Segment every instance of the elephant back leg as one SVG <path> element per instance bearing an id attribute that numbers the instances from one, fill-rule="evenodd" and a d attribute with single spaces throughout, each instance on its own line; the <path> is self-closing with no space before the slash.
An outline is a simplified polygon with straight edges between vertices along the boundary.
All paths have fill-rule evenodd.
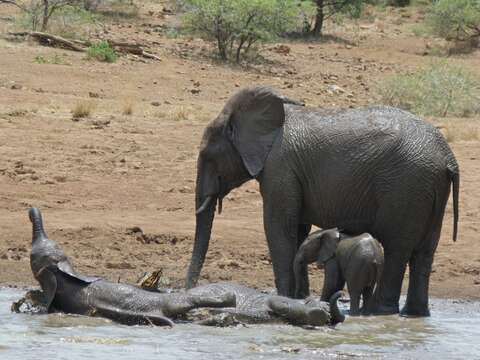
<path id="1" fill-rule="evenodd" d="M 378 314 L 393 314 L 399 312 L 399 301 L 402 284 L 407 264 L 415 248 L 422 240 L 427 231 L 432 204 L 432 200 L 426 194 L 411 194 L 410 198 L 416 201 L 410 201 L 406 198 L 400 198 L 396 196 L 388 197 L 379 208 L 373 235 L 380 240 L 384 248 L 384 266 L 381 280 L 375 291 L 375 305 L 373 311 Z"/>
<path id="2" fill-rule="evenodd" d="M 429 288 L 429 282 L 434 255 L 440 238 L 445 207 L 449 196 L 448 186 L 441 195 L 436 193 L 431 216 L 431 220 L 424 239 L 420 242 L 414 250 L 409 260 L 409 284 L 406 303 L 401 312 L 402 315 L 419 316 L 429 316 L 428 294 Z"/>

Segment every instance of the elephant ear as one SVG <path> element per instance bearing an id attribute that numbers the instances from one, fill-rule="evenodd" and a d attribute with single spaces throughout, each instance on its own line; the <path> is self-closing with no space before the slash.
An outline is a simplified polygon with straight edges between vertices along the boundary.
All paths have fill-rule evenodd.
<path id="1" fill-rule="evenodd" d="M 68 261 L 62 261 L 57 263 L 57 267 L 58 271 L 72 279 L 82 283 L 86 283 L 84 284 L 87 285 L 98 280 L 100 280 L 100 278 L 96 277 L 92 277 L 84 276 L 75 272 Z"/>
<path id="2" fill-rule="evenodd" d="M 51 312 L 51 307 L 54 300 L 57 288 L 57 281 L 55 273 L 49 269 L 50 268 L 45 267 L 38 273 L 37 278 L 39 282 L 45 297 L 46 303 L 47 312 Z"/>
<path id="3" fill-rule="evenodd" d="M 260 173 L 264 166 L 267 157 L 277 136 L 281 132 L 285 119 L 284 103 L 282 97 L 266 87 L 259 87 L 243 90 L 236 94 L 226 106 L 226 111 L 230 113 L 228 124 L 229 137 L 239 153 L 247 170 L 252 177 L 256 177 Z"/>
<path id="4" fill-rule="evenodd" d="M 317 260 L 317 265 L 323 265 L 328 261 L 335 257 L 335 253 L 337 249 L 338 243 L 340 239 L 340 234 L 336 229 L 334 230 L 327 230 L 322 236 L 322 242 Z"/>

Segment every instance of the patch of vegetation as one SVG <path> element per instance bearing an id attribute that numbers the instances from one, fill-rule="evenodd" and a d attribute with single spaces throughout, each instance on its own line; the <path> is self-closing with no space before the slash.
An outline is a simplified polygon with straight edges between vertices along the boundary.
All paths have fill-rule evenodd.
<path id="1" fill-rule="evenodd" d="M 138 16 L 139 10 L 138 6 L 134 2 L 133 0 L 83 0 L 92 4 L 87 5 L 89 10 L 115 20 L 136 18 Z"/>
<path id="2" fill-rule="evenodd" d="M 186 13 L 183 20 L 186 30 L 197 34 L 205 39 L 216 41 L 218 53 L 222 60 L 234 59 L 237 63 L 259 44 L 273 40 L 282 34 L 298 29 L 300 17 L 307 13 L 312 13 L 314 9 L 310 1 L 288 0 L 183 0 Z"/>
<path id="3" fill-rule="evenodd" d="M 110 45 L 107 41 L 102 41 L 91 45 L 87 50 L 87 59 L 95 59 L 99 61 L 111 63 L 115 62 L 118 58 L 118 56 L 114 49 Z"/>
<path id="4" fill-rule="evenodd" d="M 480 124 L 477 122 L 471 121 L 467 123 L 463 121 L 449 121 L 443 125 L 443 131 L 444 135 L 448 142 L 463 141 L 476 141 L 480 140 Z"/>
<path id="5" fill-rule="evenodd" d="M 17 18 L 17 26 L 22 29 L 36 31 L 49 32 L 60 35 L 70 37 L 69 35 L 76 35 L 85 33 L 82 28 L 85 25 L 90 25 L 95 24 L 95 20 L 92 14 L 84 9 L 84 5 L 82 0 L 19 0 L 17 1 L 10 1 L 9 4 L 16 6 L 22 10 L 21 16 Z"/>
<path id="6" fill-rule="evenodd" d="M 465 41 L 476 38 L 480 38 L 480 1 L 476 0 L 438 0 L 433 3 L 430 13 L 427 18 L 427 26 L 434 35 L 438 36 L 450 41 Z"/>
<path id="7" fill-rule="evenodd" d="M 459 66 L 449 65 L 446 61 L 433 63 L 424 69 L 412 74 L 398 75 L 386 80 L 380 91 L 381 98 L 383 103 L 424 115 L 429 115 L 442 117 L 451 116 L 467 117 L 480 113 L 480 82 L 471 73 Z"/>
<path id="8" fill-rule="evenodd" d="M 48 57 L 41 55 L 37 55 L 34 59 L 34 61 L 38 64 L 50 64 L 61 65 L 65 65 L 67 64 L 64 59 L 64 58 L 60 56 L 57 54 L 56 54 L 52 57 Z"/>
<path id="9" fill-rule="evenodd" d="M 125 115 L 129 116 L 133 114 L 133 104 L 131 103 L 126 103 L 123 109 L 122 114 Z"/>
<path id="10" fill-rule="evenodd" d="M 95 104 L 91 102 L 86 101 L 82 101 L 78 103 L 77 103 L 71 112 L 72 114 L 73 119 L 76 120 L 89 117 L 93 112 L 95 108 Z"/>

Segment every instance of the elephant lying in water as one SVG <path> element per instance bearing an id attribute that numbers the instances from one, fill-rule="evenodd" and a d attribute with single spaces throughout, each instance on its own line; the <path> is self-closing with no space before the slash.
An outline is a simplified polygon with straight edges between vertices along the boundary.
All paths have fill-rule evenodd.
<path id="1" fill-rule="evenodd" d="M 187 291 L 188 294 L 198 296 L 221 297 L 233 293 L 236 298 L 236 307 L 228 309 L 212 309 L 207 316 L 213 315 L 201 322 L 203 323 L 217 325 L 215 315 L 227 313 L 233 315 L 236 320 L 245 323 L 262 323 L 285 322 L 295 325 L 305 325 L 316 326 L 333 325 L 344 321 L 345 317 L 338 308 L 337 301 L 341 295 L 340 291 L 334 294 L 328 303 L 311 298 L 304 300 L 298 300 L 280 296 L 264 293 L 258 290 L 234 283 L 226 282 L 220 282 L 196 287 Z"/>
<path id="2" fill-rule="evenodd" d="M 43 290 L 47 312 L 61 311 L 67 313 L 104 317 L 127 325 L 142 324 L 152 324 L 162 326 L 172 326 L 173 322 L 168 318 L 174 318 L 195 308 L 204 307 L 228 307 L 235 306 L 235 297 L 233 293 L 224 292 L 219 296 L 200 295 L 184 293 L 164 294 L 147 291 L 134 286 L 120 283 L 115 283 L 99 278 L 80 275 L 74 269 L 70 261 L 57 243 L 47 238 L 44 230 L 40 211 L 33 207 L 28 213 L 33 226 L 32 247 L 30 261 L 33 274 Z"/>

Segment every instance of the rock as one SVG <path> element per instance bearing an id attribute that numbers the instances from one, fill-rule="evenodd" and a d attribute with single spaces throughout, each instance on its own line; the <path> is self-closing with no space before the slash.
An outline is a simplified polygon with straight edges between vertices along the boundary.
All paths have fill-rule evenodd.
<path id="1" fill-rule="evenodd" d="M 200 89 L 196 88 L 192 89 L 189 91 L 193 94 L 198 94 L 202 91 Z"/>
<path id="2" fill-rule="evenodd" d="M 132 264 L 125 262 L 115 263 L 107 262 L 105 266 L 109 269 L 135 269 L 135 265 L 134 267 Z"/>
<path id="3" fill-rule="evenodd" d="M 334 94 L 342 94 L 346 92 L 344 89 L 337 85 L 333 84 L 327 86 L 327 92 L 333 95 Z"/>
<path id="4" fill-rule="evenodd" d="M 18 90 L 22 89 L 22 86 L 19 84 L 14 83 L 14 84 L 11 85 L 10 89 L 14 90 Z"/>
<path id="5" fill-rule="evenodd" d="M 157 107 L 161 105 L 160 102 L 156 101 L 154 101 L 150 103 L 152 104 L 150 105 Z"/>

